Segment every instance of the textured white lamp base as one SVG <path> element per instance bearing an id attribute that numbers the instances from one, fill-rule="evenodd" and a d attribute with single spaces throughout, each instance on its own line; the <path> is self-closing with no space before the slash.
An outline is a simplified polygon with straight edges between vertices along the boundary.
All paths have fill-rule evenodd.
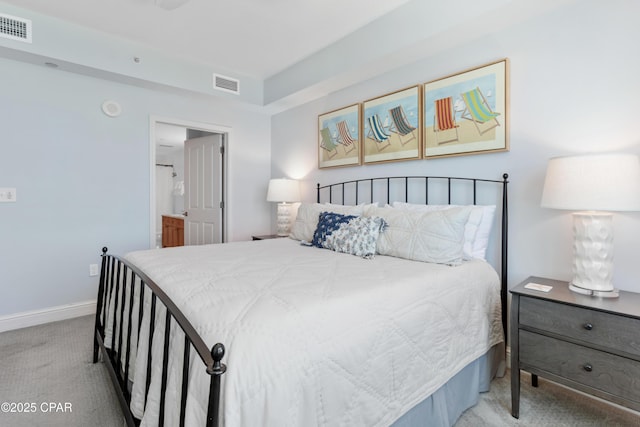
<path id="1" fill-rule="evenodd" d="M 282 202 L 277 204 L 277 236 L 288 236 L 290 229 L 290 212 L 291 204 L 286 203 Z"/>
<path id="2" fill-rule="evenodd" d="M 619 297 L 619 292 L 616 288 L 610 291 L 602 291 L 587 289 L 577 286 L 572 283 L 569 284 L 569 289 L 574 292 L 582 294 L 596 297 L 615 298 Z"/>
<path id="3" fill-rule="evenodd" d="M 569 287 L 573 292 L 595 296 L 606 297 L 618 297 L 618 292 L 613 285 L 613 231 L 612 214 L 595 212 L 581 212 L 573 214 L 574 248 L 573 279 Z"/>

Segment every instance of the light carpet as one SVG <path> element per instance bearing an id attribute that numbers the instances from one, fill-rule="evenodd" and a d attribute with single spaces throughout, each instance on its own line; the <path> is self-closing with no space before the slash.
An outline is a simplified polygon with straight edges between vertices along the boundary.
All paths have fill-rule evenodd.
<path id="1" fill-rule="evenodd" d="M 93 316 L 77 318 L 8 332 L 0 333 L 0 404 L 10 403 L 17 412 L 0 412 L 0 426 L 20 427 L 59 426 L 123 427 L 123 419 L 120 407 L 106 368 L 103 363 L 92 364 Z M 511 418 L 510 379 L 509 374 L 492 382 L 490 392 L 481 394 L 478 404 L 464 413 L 454 427 L 530 426 L 567 427 L 640 426 L 640 414 L 581 394 L 540 378 L 538 388 L 531 387 L 529 375 L 523 373 L 521 390 L 520 419 Z M 34 412 L 24 412 L 27 407 Z"/>
<path id="2" fill-rule="evenodd" d="M 490 392 L 480 394 L 478 404 L 464 412 L 454 427 L 532 426 L 539 427 L 605 427 L 640 426 L 640 413 L 629 410 L 600 400 L 569 389 L 539 377 L 538 388 L 531 386 L 531 376 L 527 373 L 521 373 L 521 395 L 519 412 L 520 418 L 516 419 L 511 416 L 511 398 L 510 371 L 502 378 L 492 380 Z"/>
<path id="3" fill-rule="evenodd" d="M 121 410 L 106 367 L 103 363 L 92 364 L 93 351 L 92 336 L 94 320 L 91 315 L 78 318 L 0 333 L 0 405 L 4 405 L 0 414 L 0 426 L 15 427 L 61 427 L 74 426 L 123 427 L 123 420 Z M 11 404 L 16 412 L 5 412 L 7 403 Z"/>

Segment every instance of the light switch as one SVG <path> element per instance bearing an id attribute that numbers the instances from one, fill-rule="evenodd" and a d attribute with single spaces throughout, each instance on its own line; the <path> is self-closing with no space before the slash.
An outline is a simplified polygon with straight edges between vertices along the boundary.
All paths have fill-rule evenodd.
<path id="1" fill-rule="evenodd" d="M 89 276 L 97 276 L 99 273 L 99 269 L 98 264 L 90 264 L 89 267 Z"/>
<path id="2" fill-rule="evenodd" d="M 16 202 L 16 188 L 0 188 L 0 202 Z"/>

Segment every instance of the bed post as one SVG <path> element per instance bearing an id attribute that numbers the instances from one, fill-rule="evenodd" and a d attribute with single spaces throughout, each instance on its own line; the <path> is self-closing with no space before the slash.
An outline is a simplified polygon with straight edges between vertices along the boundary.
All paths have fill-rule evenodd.
<path id="1" fill-rule="evenodd" d="M 104 287 L 106 264 L 107 257 L 106 256 L 108 249 L 107 247 L 103 247 L 101 257 L 102 257 L 102 261 L 98 292 L 94 328 L 94 338 L 93 361 L 94 364 L 97 363 L 99 354 L 99 347 L 98 336 L 100 325 L 100 317 L 102 310 Z"/>
<path id="2" fill-rule="evenodd" d="M 208 408 L 207 415 L 207 427 L 217 427 L 219 424 L 220 387 L 221 375 L 226 372 L 226 366 L 220 362 L 224 356 L 225 348 L 223 344 L 218 343 L 213 346 L 211 351 L 211 355 L 214 361 L 213 365 L 207 369 L 207 372 L 211 377 Z"/>
<path id="3" fill-rule="evenodd" d="M 503 177 L 502 217 L 502 229 L 501 236 L 502 240 L 501 247 L 501 292 L 502 314 L 503 333 L 507 336 L 507 306 L 508 284 L 508 276 L 507 278 L 508 271 L 507 267 L 508 255 L 508 199 L 507 194 L 508 174 L 504 172 Z"/>
<path id="4" fill-rule="evenodd" d="M 319 203 L 320 203 L 320 183 L 317 183 L 317 193 L 316 202 Z"/>

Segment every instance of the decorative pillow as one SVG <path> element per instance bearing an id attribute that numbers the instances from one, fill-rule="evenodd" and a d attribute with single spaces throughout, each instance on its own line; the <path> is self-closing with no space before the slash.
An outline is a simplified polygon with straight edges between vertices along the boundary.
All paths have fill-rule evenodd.
<path id="1" fill-rule="evenodd" d="M 331 204 L 307 203 L 300 203 L 295 221 L 292 226 L 290 234 L 291 238 L 307 242 L 311 242 L 318 223 L 319 216 L 321 212 L 331 212 L 349 215 L 354 215 L 358 216 L 363 215 L 365 209 L 369 209 L 369 205 L 346 206 Z"/>
<path id="2" fill-rule="evenodd" d="M 465 228 L 464 245 L 464 259 L 468 260 L 474 258 L 485 259 L 486 255 L 486 251 L 493 223 L 496 205 L 468 205 L 472 210 Z M 458 205 L 424 205 L 399 202 L 393 202 L 393 208 L 422 212 L 429 212 L 454 208 L 462 206 Z"/>
<path id="3" fill-rule="evenodd" d="M 344 215 L 328 212 L 324 212 L 320 214 L 317 228 L 314 234 L 312 244 L 317 247 L 330 249 L 339 252 L 348 253 L 369 259 L 374 257 L 376 250 L 376 244 L 379 235 L 386 225 L 383 219 L 378 217 L 359 217 L 351 215 Z"/>
<path id="4" fill-rule="evenodd" d="M 471 207 L 459 207 L 450 209 L 428 212 L 421 212 L 391 208 L 378 208 L 374 210 L 376 216 L 382 217 L 388 225 L 378 238 L 377 247 L 377 252 L 382 255 L 388 255 L 412 260 L 451 265 L 459 265 L 463 260 L 463 248 L 465 227 L 472 209 Z"/>

